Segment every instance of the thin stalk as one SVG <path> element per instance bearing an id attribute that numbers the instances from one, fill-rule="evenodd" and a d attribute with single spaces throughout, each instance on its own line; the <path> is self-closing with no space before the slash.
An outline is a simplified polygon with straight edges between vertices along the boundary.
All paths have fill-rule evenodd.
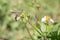
<path id="1" fill-rule="evenodd" d="M 26 23 L 26 28 L 28 33 L 32 40 L 34 40 L 31 34 L 30 33 L 30 32 L 28 28 Z"/>
<path id="2" fill-rule="evenodd" d="M 46 26 L 46 35 L 44 36 L 44 40 L 47 40 L 47 24 Z"/>
<path id="3" fill-rule="evenodd" d="M 39 29 L 35 27 L 30 23 L 28 24 L 32 25 L 32 26 L 41 36 L 45 36 L 39 31 Z"/>
<path id="4" fill-rule="evenodd" d="M 29 22 L 29 17 L 27 21 L 26 19 L 26 27 L 27 31 L 30 36 L 32 40 L 34 40 L 34 39 L 30 33 L 30 32 L 27 25 Z"/>
<path id="5" fill-rule="evenodd" d="M 34 39 L 30 33 L 29 28 L 28 29 L 27 23 L 28 23 L 30 22 L 26 20 L 25 25 L 27 31 L 32 40 L 34 40 Z M 22 20 L 24 23 L 23 19 Z"/>

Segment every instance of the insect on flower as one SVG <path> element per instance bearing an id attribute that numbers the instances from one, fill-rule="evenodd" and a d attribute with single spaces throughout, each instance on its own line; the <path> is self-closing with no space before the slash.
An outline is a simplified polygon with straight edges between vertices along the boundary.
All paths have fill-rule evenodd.
<path id="1" fill-rule="evenodd" d="M 14 15 L 15 17 L 14 16 L 15 21 L 19 20 L 21 16 L 23 16 L 22 12 L 20 11 L 15 11 L 13 10 L 10 12 L 16 14 Z"/>
<path id="2" fill-rule="evenodd" d="M 45 22 L 43 23 L 49 22 L 54 23 L 54 20 L 49 16 L 44 16 L 41 20 L 41 22 Z"/>

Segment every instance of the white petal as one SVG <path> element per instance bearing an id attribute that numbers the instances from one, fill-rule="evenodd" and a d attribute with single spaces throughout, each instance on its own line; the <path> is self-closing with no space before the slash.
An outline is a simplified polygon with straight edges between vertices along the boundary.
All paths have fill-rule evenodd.
<path id="1" fill-rule="evenodd" d="M 41 22 L 46 22 L 46 17 L 44 16 L 41 20 Z"/>
<path id="2" fill-rule="evenodd" d="M 54 23 L 54 20 L 52 19 L 49 20 L 53 23 Z"/>

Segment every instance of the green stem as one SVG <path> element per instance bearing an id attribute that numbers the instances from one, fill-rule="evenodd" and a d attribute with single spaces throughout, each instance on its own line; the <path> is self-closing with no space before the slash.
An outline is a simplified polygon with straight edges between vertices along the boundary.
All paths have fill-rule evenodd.
<path id="1" fill-rule="evenodd" d="M 39 31 L 39 29 L 34 26 L 30 23 L 28 24 L 32 25 L 32 26 L 41 36 L 45 36 Z"/>
<path id="2" fill-rule="evenodd" d="M 34 40 L 34 39 L 30 33 L 29 29 L 27 25 L 28 22 L 29 24 L 29 21 L 26 21 L 26 23 L 24 22 L 28 33 L 32 40 Z M 23 22 L 23 19 L 22 20 Z"/>
<path id="3" fill-rule="evenodd" d="M 28 28 L 26 24 L 26 27 L 27 31 L 30 36 L 32 40 L 34 40 L 31 34 L 30 33 Z"/>

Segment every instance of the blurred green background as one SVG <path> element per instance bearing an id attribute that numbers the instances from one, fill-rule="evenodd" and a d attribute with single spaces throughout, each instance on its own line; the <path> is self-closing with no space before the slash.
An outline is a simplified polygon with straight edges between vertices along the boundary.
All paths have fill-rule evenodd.
<path id="1" fill-rule="evenodd" d="M 44 27 L 47 26 L 48 28 L 47 28 L 47 31 L 48 33 L 47 34 L 49 36 L 50 35 L 51 37 L 50 39 L 47 38 L 47 39 L 45 39 L 45 40 L 47 40 L 47 39 L 49 40 L 60 40 L 60 30 L 59 29 L 60 29 L 60 23 L 59 22 L 60 22 L 60 0 L 0 0 L 0 40 L 44 40 L 44 39 L 40 39 L 41 36 L 39 32 L 41 32 L 41 34 L 43 34 L 45 36 L 45 33 L 44 32 L 43 33 L 41 32 L 40 27 L 42 27 L 42 24 Z M 51 16 L 51 18 L 53 18 L 55 22 L 57 22 L 57 24 L 55 25 L 50 24 L 50 25 L 47 25 L 43 23 L 40 23 L 41 18 L 44 16 L 47 15 Z M 23 20 L 21 19 L 19 21 L 16 21 L 14 20 L 14 17 L 13 17 L 14 15 L 10 12 L 10 10 L 22 11 L 23 14 L 24 14 L 24 17 Z M 28 16 L 29 14 L 30 18 L 29 21 L 31 24 L 27 23 L 25 18 L 26 18 L 26 16 Z M 28 28 L 26 28 L 26 25 Z M 38 30 L 39 32 L 36 31 Z M 29 30 L 28 32 L 27 30 Z M 31 38 L 30 36 L 32 36 Z M 33 27 L 34 27 L 34 28 Z M 30 34 L 29 34 L 30 33 Z"/>

